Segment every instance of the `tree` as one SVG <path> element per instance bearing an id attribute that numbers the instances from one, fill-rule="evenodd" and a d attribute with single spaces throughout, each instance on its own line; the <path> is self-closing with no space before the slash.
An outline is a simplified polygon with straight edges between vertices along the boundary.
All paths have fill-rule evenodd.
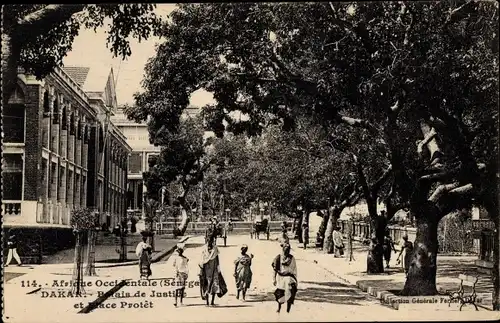
<path id="1" fill-rule="evenodd" d="M 154 234 L 155 230 L 154 225 L 158 220 L 158 215 L 157 211 L 160 206 L 158 200 L 150 197 L 145 198 L 145 219 L 146 229 L 141 234 L 150 238 L 148 243 L 151 245 L 153 253 L 155 251 Z"/>
<path id="2" fill-rule="evenodd" d="M 131 36 L 139 40 L 146 39 L 157 31 L 160 21 L 153 12 L 155 5 L 149 4 L 104 4 L 96 5 L 78 4 L 74 5 L 62 4 L 51 5 L 31 4 L 23 4 L 19 5 L 3 5 L 2 34 L 2 79 L 3 105 L 7 103 L 16 85 L 18 68 L 22 68 L 27 73 L 35 76 L 40 79 L 52 72 L 55 67 L 61 65 L 63 58 L 72 47 L 73 42 L 81 27 L 92 28 L 96 29 L 103 26 L 106 18 L 110 18 L 112 22 L 109 26 L 107 44 L 114 55 L 126 58 L 131 54 L 128 38 Z"/>
<path id="3" fill-rule="evenodd" d="M 204 139 L 204 133 L 201 120 L 188 118 L 184 120 L 176 131 L 162 130 L 153 135 L 150 139 L 154 144 L 161 147 L 160 155 L 149 160 L 150 166 L 149 171 L 144 173 L 144 177 L 148 198 L 158 201 L 160 189 L 175 183 L 178 190 L 174 197 L 174 203 L 179 205 L 183 216 L 178 228 L 174 233 L 178 235 L 183 235 L 192 216 L 192 210 L 186 199 L 189 191 L 198 184 L 203 178 L 204 171 L 210 166 L 211 161 L 207 154 L 207 148 L 211 142 Z M 131 110 L 127 110 L 129 114 Z"/>
<path id="4" fill-rule="evenodd" d="M 412 216 L 416 219 L 417 233 L 412 263 L 403 293 L 407 295 L 430 295 L 436 292 L 437 225 L 442 217 L 455 210 L 470 207 L 473 202 L 484 206 L 498 223 L 497 160 L 498 156 L 497 141 L 498 99 L 498 5 L 494 2 L 459 1 L 445 2 L 402 2 L 366 3 L 268 3 L 181 5 L 161 33 L 167 40 L 157 48 L 157 55 L 149 61 L 144 82 L 145 92 L 137 96 L 138 117 L 157 119 L 169 115 L 169 121 L 150 125 L 153 130 L 163 126 L 176 127 L 177 117 L 188 104 L 189 95 L 200 87 L 212 92 L 217 102 L 204 108 L 208 125 L 220 136 L 225 130 L 237 133 L 260 134 L 270 118 L 285 129 L 294 128 L 298 116 L 308 115 L 327 124 L 344 126 L 350 131 L 355 128 L 386 145 L 392 174 L 387 199 L 388 213 L 407 205 Z M 234 120 L 229 114 L 238 110 L 248 116 L 248 120 Z M 146 104 L 153 97 L 165 103 L 162 107 Z"/>
<path id="5" fill-rule="evenodd" d="M 82 240 L 85 233 L 90 234 L 90 232 L 96 228 L 98 218 L 96 213 L 87 208 L 82 208 L 78 209 L 74 209 L 71 215 L 70 224 L 76 237 L 74 264 L 72 291 L 75 295 L 81 296 L 84 292 L 83 287 L 83 249 Z"/>

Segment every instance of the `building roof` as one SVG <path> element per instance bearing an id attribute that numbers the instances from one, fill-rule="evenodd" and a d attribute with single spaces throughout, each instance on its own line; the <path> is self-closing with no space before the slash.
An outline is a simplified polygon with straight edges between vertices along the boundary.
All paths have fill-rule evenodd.
<path id="1" fill-rule="evenodd" d="M 102 97 L 108 106 L 117 107 L 114 74 L 112 67 L 106 68 L 93 68 L 77 66 L 66 66 L 62 68 L 84 91 L 92 97 Z"/>
<path id="2" fill-rule="evenodd" d="M 90 68 L 88 67 L 70 66 L 66 66 L 62 68 L 66 74 L 68 74 L 79 86 L 83 88 L 83 86 L 87 78 Z"/>

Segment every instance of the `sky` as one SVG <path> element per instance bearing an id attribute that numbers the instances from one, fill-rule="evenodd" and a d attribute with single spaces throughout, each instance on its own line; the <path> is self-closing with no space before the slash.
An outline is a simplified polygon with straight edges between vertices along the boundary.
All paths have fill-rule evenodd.
<path id="1" fill-rule="evenodd" d="M 142 92 L 141 82 L 144 74 L 144 67 L 148 59 L 155 55 L 155 44 L 161 40 L 156 37 L 152 37 L 145 41 L 139 42 L 131 37 L 130 42 L 132 54 L 125 61 L 120 58 L 115 58 L 106 45 L 107 32 L 105 27 L 94 32 L 94 30 L 82 28 L 79 34 L 75 39 L 72 50 L 63 60 L 64 66 L 84 66 L 93 69 L 108 69 L 112 67 L 117 81 L 116 88 L 118 105 L 129 104 L 134 104 L 133 95 L 136 92 Z M 213 96 L 209 93 L 200 89 L 191 96 L 191 104 L 197 106 L 202 106 L 213 101 Z M 157 4 L 156 13 L 163 18 L 167 17 L 169 13 L 175 9 L 176 4 Z"/>

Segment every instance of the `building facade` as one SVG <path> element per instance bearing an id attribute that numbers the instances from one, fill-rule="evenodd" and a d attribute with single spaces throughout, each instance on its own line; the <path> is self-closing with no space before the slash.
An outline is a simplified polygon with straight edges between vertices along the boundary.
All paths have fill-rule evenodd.
<path id="1" fill-rule="evenodd" d="M 28 75 L 19 74 L 17 87 L 3 111 L 4 142 L 3 147 L 2 180 L 3 190 L 2 209 L 4 217 L 4 227 L 33 227 L 70 228 L 71 210 L 86 207 L 103 212 L 112 211 L 109 222 L 117 223 L 124 213 L 128 156 L 131 150 L 123 137 L 116 133 L 116 129 L 111 125 L 108 133 L 104 115 L 111 115 L 113 106 L 107 92 L 114 91 L 114 87 L 107 84 L 102 90 L 105 95 L 99 95 L 85 91 L 81 83 L 70 72 L 58 68 L 41 82 Z M 103 183 L 101 191 L 97 188 L 99 180 Z M 105 191 L 108 185 L 114 189 Z M 108 80 L 112 76 L 112 69 Z"/>
<path id="2" fill-rule="evenodd" d="M 160 147 L 156 147 L 149 142 L 149 136 L 147 124 L 143 123 L 137 123 L 127 119 L 122 108 L 118 108 L 116 113 L 112 118 L 113 123 L 125 137 L 128 144 L 132 149 L 129 159 L 127 176 L 128 180 L 127 201 L 127 209 L 129 216 L 134 216 L 141 219 L 144 215 L 143 197 L 146 190 L 143 180 L 143 173 L 149 170 L 148 163 L 149 157 L 160 154 Z"/>

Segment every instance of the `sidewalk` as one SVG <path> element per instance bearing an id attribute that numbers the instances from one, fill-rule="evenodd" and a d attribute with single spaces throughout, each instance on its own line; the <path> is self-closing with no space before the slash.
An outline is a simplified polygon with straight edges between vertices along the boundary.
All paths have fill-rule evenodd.
<path id="1" fill-rule="evenodd" d="M 56 264 L 25 266 L 12 265 L 5 268 L 4 295 L 4 305 L 6 310 L 4 314 L 4 320 L 14 320 L 18 322 L 33 319 L 32 313 L 43 313 L 47 308 L 51 308 L 51 317 L 57 317 L 62 321 L 66 321 L 90 301 L 98 298 L 120 283 L 123 279 L 130 279 L 134 282 L 139 280 L 139 271 L 137 266 L 130 266 L 130 264 L 137 264 L 137 260 L 112 267 L 107 264 L 96 266 L 97 276 L 83 276 L 84 292 L 82 296 L 75 295 L 72 286 L 73 264 Z M 171 254 L 175 249 L 175 245 L 159 253 L 152 262 L 158 262 Z M 191 237 L 184 237 L 176 242 L 184 242 Z M 57 307 L 53 301 L 57 299 Z M 155 272 L 155 266 L 151 269 Z M 185 245 L 188 249 L 190 244 Z M 193 247 L 198 245 L 193 243 Z"/>
<path id="2" fill-rule="evenodd" d="M 338 278 L 351 285 L 355 285 L 362 290 L 379 299 L 384 303 L 391 306 L 395 309 L 406 308 L 410 306 L 414 308 L 420 304 L 439 303 L 443 309 L 458 310 L 459 304 L 448 304 L 449 297 L 447 291 L 457 291 L 460 285 L 459 274 L 479 276 L 479 280 L 476 286 L 476 291 L 478 295 L 477 302 L 484 309 L 492 309 L 492 296 L 493 286 L 491 277 L 486 274 L 478 273 L 474 264 L 475 256 L 438 256 L 437 288 L 441 295 L 426 297 L 404 297 L 398 295 L 403 288 L 406 280 L 404 272 L 401 266 L 396 266 L 397 255 L 393 254 L 390 264 L 392 268 L 386 269 L 384 274 L 366 275 L 366 269 L 367 247 L 356 241 L 353 242 L 353 261 L 349 261 L 347 254 L 340 258 L 336 258 L 330 254 L 325 254 L 320 250 L 311 248 L 304 250 L 297 240 L 291 240 L 294 252 L 301 257 L 317 264 Z M 465 292 L 471 291 L 470 287 L 465 286 Z"/>
<path id="3" fill-rule="evenodd" d="M 72 263 L 61 263 L 57 264 L 26 265 L 21 266 L 11 265 L 4 267 L 4 273 L 8 276 L 6 281 L 13 279 L 17 276 L 29 274 L 40 271 L 45 272 L 49 272 L 55 274 L 62 274 L 66 272 L 72 272 L 74 264 Z M 155 253 L 152 257 L 152 263 L 156 263 L 172 253 L 179 242 L 183 243 L 192 237 L 190 235 L 174 241 L 165 246 L 166 248 Z M 139 260 L 131 260 L 126 262 L 116 263 L 109 263 L 95 262 L 95 269 L 104 268 L 120 267 L 137 265 Z M 186 247 L 190 247 L 189 242 Z M 134 254 L 132 258 L 137 258 Z M 22 279 L 28 279 L 26 276 Z"/>

